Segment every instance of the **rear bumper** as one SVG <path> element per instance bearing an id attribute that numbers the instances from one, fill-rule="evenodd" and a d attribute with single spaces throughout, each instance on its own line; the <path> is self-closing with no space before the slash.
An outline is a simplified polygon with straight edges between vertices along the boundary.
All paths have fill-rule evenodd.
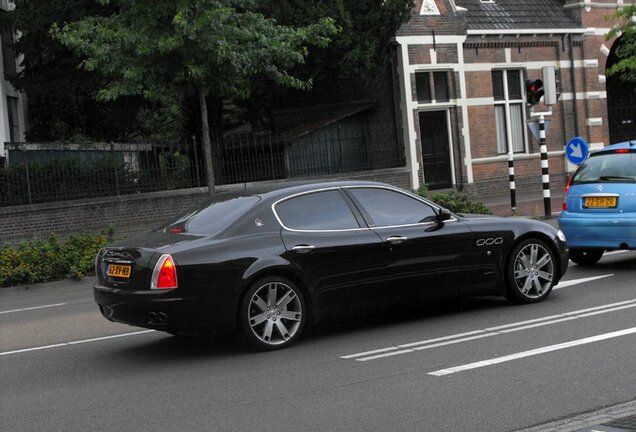
<path id="1" fill-rule="evenodd" d="M 182 334 L 219 333 L 233 330 L 233 324 L 235 320 L 226 318 L 215 312 L 207 300 L 197 297 L 183 297 L 178 289 L 161 291 L 140 290 L 136 291 L 117 289 L 95 285 L 94 290 L 94 297 L 103 316 L 110 321 L 122 323 L 134 326 Z"/>
<path id="2" fill-rule="evenodd" d="M 608 250 L 621 249 L 636 249 L 636 213 L 596 214 L 582 214 L 563 211 L 558 220 L 560 228 L 566 236 L 568 248 L 595 248 Z"/>

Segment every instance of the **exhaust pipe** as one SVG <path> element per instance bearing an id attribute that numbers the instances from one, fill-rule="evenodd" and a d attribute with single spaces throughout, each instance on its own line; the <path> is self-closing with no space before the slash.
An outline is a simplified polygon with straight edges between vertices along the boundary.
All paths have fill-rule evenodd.
<path id="1" fill-rule="evenodd" d="M 149 312 L 148 315 L 149 323 L 152 324 L 165 324 L 167 323 L 169 318 L 167 314 L 163 312 Z"/>

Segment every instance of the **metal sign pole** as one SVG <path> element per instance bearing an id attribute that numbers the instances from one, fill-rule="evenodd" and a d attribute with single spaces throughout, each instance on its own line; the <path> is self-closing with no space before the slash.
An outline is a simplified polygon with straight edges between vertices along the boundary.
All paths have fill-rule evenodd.
<path id="1" fill-rule="evenodd" d="M 514 154 L 512 150 L 513 149 L 509 149 L 508 157 L 509 179 L 510 192 L 511 206 L 511 211 L 513 215 L 516 213 L 516 196 L 514 170 Z"/>
<path id="2" fill-rule="evenodd" d="M 539 120 L 539 128 L 540 144 L 541 160 L 542 180 L 543 186 L 544 208 L 544 214 L 546 218 L 551 216 L 551 208 L 550 185 L 548 162 L 548 156 L 546 143 L 545 122 L 544 114 L 541 114 Z"/>

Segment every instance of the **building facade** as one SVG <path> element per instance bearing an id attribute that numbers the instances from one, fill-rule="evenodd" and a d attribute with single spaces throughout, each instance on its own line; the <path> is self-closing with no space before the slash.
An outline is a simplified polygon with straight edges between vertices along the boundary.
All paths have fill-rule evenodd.
<path id="1" fill-rule="evenodd" d="M 610 135 L 605 70 L 609 56 L 616 41 L 604 38 L 611 25 L 605 18 L 628 1 L 618 0 L 580 1 L 568 0 L 416 0 L 411 19 L 396 34 L 401 110 L 407 164 L 410 169 L 413 189 L 425 184 L 431 189 L 456 188 L 483 195 L 502 193 L 508 189 L 508 153 L 513 152 L 518 190 L 541 190 L 542 176 L 539 142 L 527 126 L 527 121 L 538 119 L 539 113 L 543 113 L 550 123 L 546 138 L 551 185 L 554 190 L 561 190 L 567 175 L 575 169 L 565 159 L 564 146 L 571 137 L 579 136 L 587 141 L 592 149 L 608 145 Z M 560 86 L 560 96 L 556 104 L 548 106 L 541 103 L 530 107 L 526 102 L 525 80 L 541 79 L 543 66 L 554 66 Z"/>
<path id="2" fill-rule="evenodd" d="M 15 35 L 13 29 L 6 28 L 0 28 L 0 167 L 3 166 L 6 155 L 5 142 L 21 142 L 25 141 L 25 132 L 28 126 L 27 121 L 27 104 L 25 95 L 15 90 L 8 79 L 16 75 L 19 65 L 20 59 L 16 57 L 13 45 Z M 12 1 L 4 0 L 0 0 L 0 13 L 7 13 L 15 7 Z"/>

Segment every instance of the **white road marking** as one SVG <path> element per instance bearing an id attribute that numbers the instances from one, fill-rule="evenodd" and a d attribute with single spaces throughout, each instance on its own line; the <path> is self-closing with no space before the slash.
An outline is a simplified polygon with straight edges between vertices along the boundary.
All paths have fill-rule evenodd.
<path id="1" fill-rule="evenodd" d="M 18 312 L 29 311 L 33 310 L 46 308 L 57 307 L 66 305 L 66 303 L 59 303 L 55 304 L 52 304 L 34 307 L 25 308 L 21 309 L 17 309 L 4 311 L 0 311 L 0 315 L 3 314 L 13 313 Z"/>
<path id="2" fill-rule="evenodd" d="M 443 376 L 455 373 L 502 363 L 555 351 L 614 338 L 628 335 L 636 333 L 636 327 L 632 327 L 627 329 L 585 338 L 531 350 L 521 352 L 477 362 L 439 370 L 427 373 L 428 375 L 437 376 Z"/>
<path id="3" fill-rule="evenodd" d="M 604 255 L 611 255 L 623 253 L 629 252 L 629 250 L 617 250 L 613 251 L 605 252 Z"/>
<path id="4" fill-rule="evenodd" d="M 607 275 L 603 275 L 585 278 L 571 280 L 559 282 L 558 286 L 554 286 L 553 290 L 556 290 L 588 282 L 609 277 L 614 276 L 614 274 L 605 274 Z"/>
<path id="5" fill-rule="evenodd" d="M 33 351 L 42 350 L 73 345 L 92 342 L 105 340 L 124 337 L 138 335 L 153 332 L 156 330 L 144 330 L 142 331 L 134 332 L 101 337 L 67 342 L 56 344 L 36 347 L 28 348 L 17 350 L 4 352 L 0 352 L 0 356 L 15 354 Z"/>
<path id="6" fill-rule="evenodd" d="M 554 315 L 497 326 L 478 330 L 450 335 L 416 342 L 381 348 L 339 357 L 343 359 L 354 359 L 358 361 L 368 361 L 442 346 L 465 342 L 481 338 L 506 334 L 512 332 L 583 318 L 630 308 L 636 308 L 636 299 L 623 301 Z"/>

